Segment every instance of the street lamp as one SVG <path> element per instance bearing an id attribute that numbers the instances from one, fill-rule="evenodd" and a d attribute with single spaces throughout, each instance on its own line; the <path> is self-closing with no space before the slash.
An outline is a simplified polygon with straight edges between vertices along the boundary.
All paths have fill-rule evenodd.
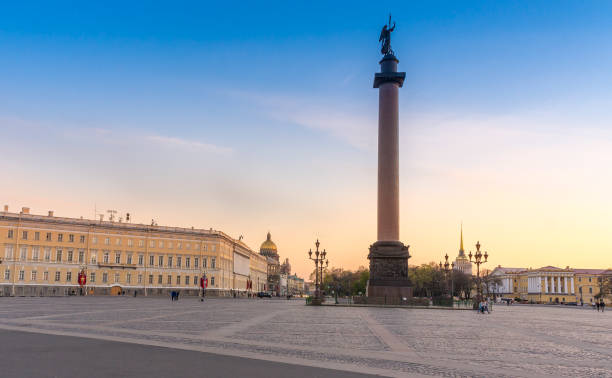
<path id="1" fill-rule="evenodd" d="M 323 269 L 328 266 L 329 262 L 326 258 L 327 254 L 325 248 L 323 251 L 319 251 L 320 241 L 317 239 L 315 243 L 316 249 L 314 253 L 315 257 L 312 257 L 313 253 L 311 249 L 308 252 L 309 259 L 313 260 L 315 264 L 315 299 L 312 304 L 321 304 L 321 288 L 323 280 Z"/>
<path id="2" fill-rule="evenodd" d="M 450 273 L 451 281 L 451 290 L 450 294 L 451 300 L 454 296 L 454 280 L 452 274 L 452 272 L 454 269 L 455 264 L 452 261 L 449 265 L 448 259 L 449 257 L 447 253 L 445 256 L 445 263 L 440 262 L 439 264 L 440 268 L 440 270 L 444 272 L 446 276 Z M 448 290 L 448 277 L 445 277 L 446 279 L 446 284 Z"/>
<path id="3" fill-rule="evenodd" d="M 482 290 L 480 281 L 479 270 L 480 265 L 487 262 L 488 256 L 488 254 L 485 250 L 484 255 L 480 250 L 481 245 L 480 245 L 479 241 L 477 241 L 476 246 L 476 252 L 473 256 L 471 250 L 470 252 L 468 256 L 469 256 L 469 260 L 470 262 L 474 262 L 477 266 L 477 279 L 478 285 L 477 290 L 478 296 L 478 300 L 481 300 L 481 292 Z M 472 257 L 474 257 L 474 261 L 472 261 Z M 484 256 L 484 262 L 482 259 Z"/>

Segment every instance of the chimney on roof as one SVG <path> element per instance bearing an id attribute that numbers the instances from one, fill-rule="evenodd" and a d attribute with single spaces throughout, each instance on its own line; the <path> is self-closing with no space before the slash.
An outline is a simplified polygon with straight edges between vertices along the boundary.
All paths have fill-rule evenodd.
<path id="1" fill-rule="evenodd" d="M 30 210 L 30 208 L 28 207 L 22 207 L 21 213 L 24 214 L 29 214 Z"/>
<path id="2" fill-rule="evenodd" d="M 9 208 L 8 205 L 4 205 L 4 212 L 8 212 Z"/>
<path id="3" fill-rule="evenodd" d="M 54 211 L 53 210 L 49 210 L 48 212 L 48 216 L 51 217 L 55 216 L 54 215 Z"/>

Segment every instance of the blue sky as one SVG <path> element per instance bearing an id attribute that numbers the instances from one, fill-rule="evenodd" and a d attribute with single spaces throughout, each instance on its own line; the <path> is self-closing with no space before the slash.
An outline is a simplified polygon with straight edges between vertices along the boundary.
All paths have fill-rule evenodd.
<path id="1" fill-rule="evenodd" d="M 403 236 L 420 251 L 420 263 L 454 251 L 458 222 L 482 238 L 488 235 L 499 251 L 501 263 L 513 261 L 508 233 L 501 232 L 527 216 L 509 211 L 534 200 L 528 217 L 538 224 L 551 224 L 540 216 L 559 206 L 542 203 L 562 186 L 575 203 L 559 228 L 572 228 L 575 217 L 595 218 L 596 225 L 604 224 L 600 215 L 580 211 L 612 208 L 605 192 L 611 186 L 604 172 L 609 156 L 612 68 L 612 3 L 601 1 L 502 1 L 339 2 L 180 2 L 104 2 L 17 2 L 0 7 L 0 121 L 7 158 L 0 166 L 18 186 L 5 192 L 5 201 L 13 206 L 51 207 L 72 216 L 88 215 L 93 205 L 133 212 L 143 223 L 156 216 L 160 223 L 220 228 L 233 235 L 242 234 L 255 249 L 270 229 L 287 257 L 298 260 L 312 238 L 323 235 L 342 257 L 337 265 L 366 265 L 365 250 L 374 237 L 377 94 L 371 83 L 379 58 L 378 35 L 390 12 L 398 24 L 391 41 L 407 77 L 401 98 Z M 490 209 L 496 227 L 482 223 L 472 209 L 499 203 L 502 197 L 511 209 Z M 557 229 L 539 228 L 541 248 L 558 249 Z M 429 224 L 442 232 L 433 238 L 419 229 Z M 601 240 L 593 247 L 604 251 L 612 245 Z M 361 258 L 356 262 L 350 256 L 358 248 Z M 598 264 L 596 257 L 583 263 Z"/>

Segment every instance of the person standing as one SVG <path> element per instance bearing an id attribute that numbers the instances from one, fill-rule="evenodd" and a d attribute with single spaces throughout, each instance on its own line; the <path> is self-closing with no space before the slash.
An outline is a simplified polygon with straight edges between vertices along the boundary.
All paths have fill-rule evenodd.
<path id="1" fill-rule="evenodd" d="M 605 303 L 603 297 L 600 300 L 600 307 L 602 314 L 604 311 L 605 307 Z"/>
<path id="2" fill-rule="evenodd" d="M 597 300 L 595 300 L 596 308 L 599 313 L 600 310 L 600 302 Z"/>

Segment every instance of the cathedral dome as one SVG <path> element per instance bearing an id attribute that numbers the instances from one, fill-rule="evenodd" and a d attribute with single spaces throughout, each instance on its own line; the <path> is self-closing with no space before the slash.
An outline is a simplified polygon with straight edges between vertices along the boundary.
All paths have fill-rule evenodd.
<path id="1" fill-rule="evenodd" d="M 271 239 L 271 235 L 268 231 L 267 235 L 267 239 L 261 244 L 260 249 L 260 254 L 271 257 L 278 258 L 277 246 L 275 244 Z"/>

